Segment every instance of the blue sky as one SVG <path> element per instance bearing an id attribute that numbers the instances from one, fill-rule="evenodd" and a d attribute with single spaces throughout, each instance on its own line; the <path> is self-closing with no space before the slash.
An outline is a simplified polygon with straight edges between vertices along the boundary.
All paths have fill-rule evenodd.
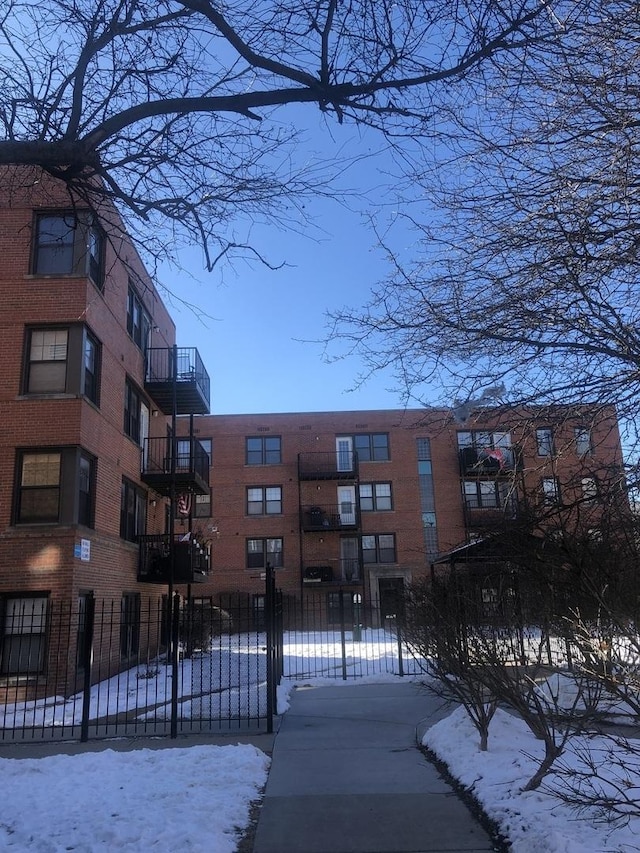
<path id="1" fill-rule="evenodd" d="M 363 215 L 372 205 L 351 199 L 348 207 L 334 200 L 318 198 L 305 206 L 315 225 L 306 235 L 278 227 L 260 226 L 252 228 L 250 241 L 274 263 L 286 262 L 287 267 L 273 271 L 258 263 L 239 262 L 207 274 L 199 248 L 184 251 L 179 257 L 185 272 L 163 269 L 161 279 L 174 294 L 197 306 L 210 318 L 197 316 L 178 300 L 168 300 L 177 326 L 178 345 L 198 347 L 212 379 L 212 413 L 232 413 L 355 410 L 402 407 L 402 399 L 391 373 L 375 376 L 352 392 L 364 367 L 355 356 L 328 364 L 323 359 L 323 346 L 315 342 L 325 335 L 326 311 L 365 303 L 372 286 L 384 276 L 386 267 L 381 252 L 375 248 L 375 236 Z M 343 185 L 365 192 L 383 204 L 386 200 L 381 171 L 389 162 L 382 156 L 356 164 L 342 179 Z M 331 145 L 343 154 L 367 152 L 367 143 L 350 129 L 327 132 L 317 127 L 312 135 L 315 147 Z"/>

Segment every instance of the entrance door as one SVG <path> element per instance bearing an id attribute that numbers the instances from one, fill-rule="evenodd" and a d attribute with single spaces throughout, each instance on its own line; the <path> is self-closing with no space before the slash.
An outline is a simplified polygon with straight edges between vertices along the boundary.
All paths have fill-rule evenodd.
<path id="1" fill-rule="evenodd" d="M 379 601 L 381 625 L 383 627 L 393 620 L 395 621 L 402 613 L 403 605 L 404 583 L 404 578 L 400 577 L 395 577 L 391 578 L 379 578 L 378 582 L 379 590 Z"/>
<path id="2" fill-rule="evenodd" d="M 337 470 L 341 472 L 352 472 L 354 467 L 353 460 L 353 439 L 349 436 L 336 437 L 336 454 Z"/>
<path id="3" fill-rule="evenodd" d="M 338 507 L 340 523 L 343 526 L 354 526 L 356 521 L 355 506 L 355 486 L 339 486 L 337 489 Z"/>

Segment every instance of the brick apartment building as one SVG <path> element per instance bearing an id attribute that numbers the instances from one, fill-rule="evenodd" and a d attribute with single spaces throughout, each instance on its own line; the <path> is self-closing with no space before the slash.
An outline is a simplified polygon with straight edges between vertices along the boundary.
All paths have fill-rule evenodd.
<path id="1" fill-rule="evenodd" d="M 32 168 L 0 171 L 0 288 L 2 293 L 0 400 L 3 428 L 0 444 L 0 684 L 58 667 L 70 692 L 81 673 L 84 612 L 88 598 L 115 603 L 119 632 L 101 671 L 111 672 L 158 648 L 161 637 L 140 634 L 140 606 L 144 600 L 162 601 L 174 585 L 182 595 L 203 598 L 239 592 L 252 596 L 259 616 L 267 562 L 275 569 L 278 585 L 288 596 L 323 600 L 329 622 L 336 609 L 360 599 L 380 624 L 395 610 L 399 591 L 409 582 L 429 575 L 434 559 L 521 515 L 532 499 L 550 503 L 571 496 L 593 503 L 610 472 L 622 466 L 620 443 L 614 411 L 551 412 L 480 411 L 461 424 L 450 411 L 380 411 L 209 416 L 209 377 L 196 349 L 176 349 L 174 324 L 113 210 L 95 215 L 53 180 Z M 54 602 L 67 602 L 70 615 L 64 652 L 52 659 L 47 640 Z"/>
<path id="2" fill-rule="evenodd" d="M 211 573 L 197 595 L 234 590 L 254 593 L 259 608 L 267 560 L 275 568 L 278 586 L 288 595 L 326 594 L 327 613 L 335 612 L 340 602 L 350 608 L 355 595 L 373 610 L 373 619 L 380 623 L 396 609 L 398 592 L 408 583 L 429 575 L 435 558 L 502 529 L 532 513 L 537 515 L 559 504 L 575 507 L 574 518 L 596 527 L 599 498 L 620 477 L 622 460 L 618 427 L 613 409 L 572 411 L 558 406 L 552 411 L 480 410 L 461 423 L 451 411 L 421 410 L 206 416 L 197 419 L 195 433 L 211 453 L 211 495 L 195 499 L 191 520 L 185 516 L 178 526 L 191 527 L 211 546 Z"/>
<path id="3" fill-rule="evenodd" d="M 167 527 L 167 499 L 173 482 L 193 491 L 208 491 L 206 452 L 188 437 L 181 439 L 179 448 L 168 439 L 178 414 L 208 412 L 209 378 L 195 350 L 175 349 L 175 326 L 112 208 L 97 216 L 58 184 L 36 169 L 4 168 L 0 174 L 0 262 L 2 367 L 0 393 L 3 428 L 0 444 L 0 678 L 54 668 L 73 672 L 79 669 L 86 598 L 114 603 L 120 623 L 119 639 L 108 653 L 107 671 L 116 669 L 140 652 L 140 604 L 144 598 L 159 598 L 163 588 L 146 581 L 141 565 L 139 535 L 158 533 L 160 546 Z M 52 603 L 68 602 L 71 616 L 67 654 L 46 661 L 45 633 L 51 626 Z"/>

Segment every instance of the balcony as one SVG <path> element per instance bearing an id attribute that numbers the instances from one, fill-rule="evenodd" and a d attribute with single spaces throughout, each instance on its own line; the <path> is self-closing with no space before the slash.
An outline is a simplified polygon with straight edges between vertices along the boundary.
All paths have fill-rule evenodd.
<path id="1" fill-rule="evenodd" d="M 147 350 L 145 389 L 158 407 L 165 415 L 173 414 L 175 401 L 175 414 L 207 414 L 210 410 L 210 379 L 196 348 L 170 348 L 151 348 Z"/>
<path id="2" fill-rule="evenodd" d="M 358 476 L 358 463 L 357 454 L 352 451 L 332 451 L 330 452 L 319 452 L 299 453 L 298 458 L 298 474 L 299 480 L 355 480 Z"/>
<path id="3" fill-rule="evenodd" d="M 209 494 L 209 456 L 198 440 L 192 437 L 182 437 L 172 440 L 166 437 L 145 439 L 142 457 L 141 479 L 159 494 L 169 497 L 173 486 L 176 493 L 189 492 L 204 495 Z"/>
<path id="4" fill-rule="evenodd" d="M 340 504 L 323 506 L 302 506 L 301 511 L 301 522 L 302 530 L 306 532 L 315 531 L 324 531 L 351 530 L 358 529 L 360 525 L 359 511 L 356 505 L 350 502 L 344 502 Z"/>
<path id="5" fill-rule="evenodd" d="M 360 561 L 355 558 L 342 558 L 344 559 L 328 560 L 324 561 L 322 565 L 318 564 L 311 564 L 303 566 L 303 585 L 308 586 L 319 586 L 353 584 L 362 584 L 362 569 Z"/>
<path id="6" fill-rule="evenodd" d="M 460 471 L 463 476 L 467 476 L 475 474 L 480 476 L 497 475 L 509 475 L 521 468 L 521 448 L 514 446 L 501 448 L 487 448 L 465 447 L 459 450 Z"/>
<path id="7" fill-rule="evenodd" d="M 514 524 L 517 518 L 517 507 L 515 500 L 507 502 L 503 507 L 479 507 L 476 505 L 467 504 L 465 510 L 465 517 L 467 528 L 474 530 L 499 530 Z"/>
<path id="8" fill-rule="evenodd" d="M 174 537 L 174 561 L 173 578 L 171 578 L 171 546 L 169 534 L 139 536 L 139 550 L 138 581 L 146 583 L 169 584 L 170 580 L 175 584 L 205 582 L 209 571 L 209 553 L 200 543 L 191 539 L 186 540 L 178 535 Z"/>

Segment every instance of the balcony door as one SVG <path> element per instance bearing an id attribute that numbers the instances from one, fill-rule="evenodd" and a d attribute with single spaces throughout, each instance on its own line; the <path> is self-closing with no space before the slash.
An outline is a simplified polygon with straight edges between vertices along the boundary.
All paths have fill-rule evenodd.
<path id="1" fill-rule="evenodd" d="M 336 455 L 337 471 L 348 472 L 353 471 L 353 439 L 349 436 L 336 437 Z"/>
<path id="2" fill-rule="evenodd" d="M 337 491 L 338 509 L 339 513 L 340 523 L 343 526 L 347 525 L 351 526 L 355 525 L 356 520 L 355 507 L 355 486 L 338 486 Z"/>

